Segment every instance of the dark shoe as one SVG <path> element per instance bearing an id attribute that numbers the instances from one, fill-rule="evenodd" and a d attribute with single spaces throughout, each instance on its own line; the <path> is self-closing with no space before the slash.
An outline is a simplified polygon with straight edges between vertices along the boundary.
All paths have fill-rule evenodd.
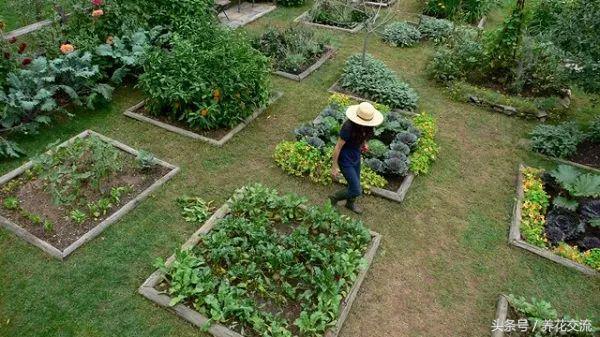
<path id="1" fill-rule="evenodd" d="M 340 191 L 339 191 L 329 197 L 332 206 L 336 206 L 340 201 L 348 199 L 347 194 L 348 193 L 344 190 Z"/>
<path id="2" fill-rule="evenodd" d="M 360 215 L 361 214 L 363 213 L 363 209 L 357 205 L 356 206 L 355 199 L 348 199 L 345 206 L 347 208 L 353 212 Z"/>

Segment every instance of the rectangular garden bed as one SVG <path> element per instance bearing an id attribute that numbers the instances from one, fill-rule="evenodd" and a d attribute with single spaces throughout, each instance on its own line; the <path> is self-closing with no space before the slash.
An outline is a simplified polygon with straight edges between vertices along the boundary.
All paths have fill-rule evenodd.
<path id="1" fill-rule="evenodd" d="M 55 205 L 53 201 L 54 195 L 44 190 L 45 181 L 32 172 L 35 168 L 36 162 L 32 160 L 0 178 L 1 195 L 3 204 L 0 222 L 5 228 L 54 257 L 63 260 L 76 249 L 97 236 L 104 230 L 134 208 L 150 194 L 170 179 L 178 172 L 179 168 L 156 158 L 150 158 L 152 167 L 143 172 L 134 171 L 131 165 L 139 152 L 126 145 L 87 129 L 80 134 L 61 144 L 51 150 L 69 149 L 82 139 L 97 139 L 117 149 L 116 153 L 123 155 L 126 168 L 112 176 L 104 187 L 109 189 L 112 199 L 106 199 L 87 185 L 78 186 L 89 199 L 101 198 L 96 202 L 100 205 L 101 200 L 108 200 L 104 206 L 98 206 L 94 203 L 88 204 L 90 216 L 81 211 L 77 213 L 82 221 L 75 222 L 74 217 L 66 214 L 66 205 Z M 59 180 L 69 179 L 78 174 L 89 174 L 85 172 L 78 172 L 79 167 L 70 173 L 58 172 Z M 107 162 L 112 158 L 104 158 Z M 74 162 L 73 167 L 78 165 Z"/>
<path id="2" fill-rule="evenodd" d="M 336 30 L 345 32 L 355 34 L 364 28 L 364 23 L 358 23 L 352 28 L 346 28 L 317 23 L 310 21 L 308 17 L 309 11 L 308 10 L 293 20 L 295 22 L 299 22 L 303 24 L 316 27 Z"/>
<path id="3" fill-rule="evenodd" d="M 299 74 L 294 74 L 283 71 L 278 70 L 273 72 L 276 74 L 283 77 L 293 80 L 297 81 L 301 81 L 307 77 L 312 73 L 322 66 L 327 60 L 333 56 L 335 52 L 334 48 L 330 46 L 326 46 L 326 48 L 323 54 L 314 64 L 309 67 Z"/>
<path id="4" fill-rule="evenodd" d="M 357 101 L 362 102 L 369 102 L 373 104 L 374 104 L 378 103 L 366 98 L 359 96 L 356 94 L 352 92 L 347 91 L 338 85 L 339 81 L 338 79 L 328 90 L 328 92 L 333 93 L 342 94 L 347 96 Z M 417 114 L 411 111 L 404 110 L 400 109 L 393 109 L 391 110 L 402 114 L 408 116 L 416 116 Z"/>
<path id="5" fill-rule="evenodd" d="M 182 123 L 170 121 L 166 118 L 160 118 L 148 115 L 145 111 L 145 100 L 126 110 L 124 115 L 137 120 L 148 123 L 175 133 L 191 138 L 203 141 L 216 146 L 222 146 L 227 142 L 233 138 L 233 136 L 242 130 L 251 122 L 264 112 L 268 107 L 279 99 L 284 94 L 281 92 L 275 92 L 271 97 L 266 107 L 257 109 L 252 115 L 248 117 L 242 122 L 232 129 L 220 129 L 203 131 L 193 130 Z"/>
<path id="6" fill-rule="evenodd" d="M 265 207 L 267 211 L 273 211 L 272 204 L 284 200 L 288 206 L 280 206 L 285 209 L 284 213 L 293 213 L 308 214 L 315 211 L 319 212 L 330 212 L 344 221 L 352 221 L 348 218 L 344 218 L 333 210 L 305 206 L 304 201 L 293 196 L 286 196 L 280 199 L 269 197 L 264 197 L 264 190 L 268 194 L 271 190 L 266 189 L 259 184 L 252 187 L 246 187 L 238 190 L 230 200 L 216 211 L 190 238 L 182 247 L 180 251 L 167 259 L 163 266 L 152 274 L 139 288 L 139 293 L 156 304 L 167 308 L 185 320 L 198 327 L 207 328 L 208 333 L 218 337 L 230 337 L 257 336 L 256 332 L 250 327 L 250 334 L 246 334 L 241 331 L 245 325 L 240 321 L 234 321 L 240 325 L 235 328 L 216 323 L 184 301 L 178 301 L 166 291 L 168 287 L 167 275 L 164 270 L 170 268 L 177 263 L 181 264 L 180 257 L 185 251 L 192 255 L 195 249 L 207 244 L 205 240 L 212 241 L 215 236 L 209 236 L 214 232 L 219 237 L 223 235 L 239 235 L 228 240 L 245 240 L 243 234 L 235 234 L 236 230 L 231 224 L 240 221 L 253 221 L 246 218 L 253 218 L 250 214 Z M 355 278 L 349 277 L 354 280 L 347 284 L 348 290 L 345 296 L 340 298 L 337 319 L 332 319 L 335 324 L 324 332 L 323 336 L 333 337 L 337 336 L 349 312 L 378 248 L 381 238 L 379 234 L 362 228 L 361 236 L 371 237 L 362 256 L 363 265 L 356 270 Z M 262 226 L 265 226 L 266 233 L 273 233 L 279 245 L 283 244 L 281 240 L 286 240 L 295 237 L 309 240 L 312 232 L 317 231 L 323 235 L 332 235 L 332 233 L 326 234 L 330 229 L 317 230 L 314 223 L 303 224 L 303 220 L 298 220 L 292 215 L 292 223 L 278 222 L 282 220 L 271 220 L 265 225 L 248 225 L 261 227 L 258 232 L 263 232 Z M 286 302 L 286 307 L 276 313 L 271 311 L 277 306 L 275 301 L 257 298 L 259 291 L 248 286 L 241 275 L 239 282 L 244 283 L 243 288 L 248 290 L 242 294 L 244 298 L 251 301 L 257 309 L 257 316 L 263 311 L 279 317 L 284 316 L 286 320 L 294 322 L 294 318 L 301 316 L 299 303 L 293 303 L 294 312 L 286 311 L 290 305 Z M 259 194 L 251 195 L 247 200 L 254 205 L 253 210 L 244 210 L 245 214 L 240 214 L 239 206 L 235 206 L 235 200 L 245 199 L 244 194 L 250 190 L 259 190 Z M 223 268 L 220 259 L 215 260 L 208 257 L 203 257 L 204 265 L 208 266 L 211 273 L 215 270 L 221 270 L 220 275 L 229 275 L 227 270 Z M 292 276 L 283 276 L 284 267 L 275 268 L 270 272 L 280 276 L 275 279 L 275 283 L 286 283 L 296 279 Z M 305 262 L 299 263 L 299 266 L 310 265 L 303 268 L 310 270 L 319 269 L 318 262 Z M 256 261 L 259 272 L 264 263 L 252 257 L 252 253 L 247 257 L 250 261 Z M 298 288 L 294 292 L 301 292 L 307 285 L 298 279 Z M 289 251 L 292 258 L 299 258 L 296 252 Z M 260 242 L 260 234 L 252 237 Z M 290 203 L 296 206 L 290 206 L 289 200 L 296 200 Z M 219 267 L 212 266 L 215 262 Z M 345 280 L 345 275 L 339 281 Z M 301 228 L 308 225 L 307 229 Z M 262 201 L 256 201 L 258 197 Z M 221 246 L 215 246 L 220 250 Z M 289 263 L 295 265 L 294 261 Z M 279 214 L 275 208 L 275 213 Z M 242 286 L 236 284 L 235 287 Z"/>
<path id="7" fill-rule="evenodd" d="M 523 213 L 524 191 L 524 179 L 523 170 L 528 167 L 522 164 L 519 167 L 519 172 L 517 182 L 516 201 L 513 212 L 513 216 L 509 234 L 509 244 L 513 245 L 548 259 L 564 266 L 575 269 L 585 274 L 596 277 L 600 277 L 600 272 L 599 272 L 588 266 L 560 256 L 549 250 L 539 247 L 527 242 L 522 238 L 521 231 L 521 226 Z"/>

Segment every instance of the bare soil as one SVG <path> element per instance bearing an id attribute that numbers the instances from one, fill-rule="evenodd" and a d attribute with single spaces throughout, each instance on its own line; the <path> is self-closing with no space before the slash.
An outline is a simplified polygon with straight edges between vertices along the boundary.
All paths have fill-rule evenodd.
<path id="1" fill-rule="evenodd" d="M 82 186 L 82 198 L 74 203 L 85 206 L 78 207 L 83 211 L 87 211 L 85 205 L 89 202 L 95 202 L 101 198 L 114 187 L 130 186 L 130 191 L 122 196 L 118 204 L 114 203 L 104 216 L 97 218 L 89 217 L 85 222 L 78 224 L 69 217 L 73 207 L 57 205 L 53 201 L 52 195 L 48 192 L 42 180 L 35 177 L 20 176 L 14 179 L 18 182 L 18 186 L 11 192 L 4 190 L 0 191 L 0 198 L 2 215 L 23 228 L 35 236 L 51 244 L 59 250 L 63 250 L 93 228 L 110 216 L 121 207 L 131 200 L 168 172 L 168 169 L 158 165 L 146 172 L 140 172 L 134 165 L 134 160 L 131 155 L 127 154 L 124 167 L 122 171 L 110 177 L 103 182 L 100 190 L 94 189 L 90 186 Z M 46 220 L 52 222 L 52 230 L 45 230 L 43 224 L 35 223 L 24 215 L 27 213 L 39 216 L 42 221 Z M 14 210 L 6 209 L 3 205 L 5 199 L 12 196 L 18 198 L 20 209 Z"/>
<path id="2" fill-rule="evenodd" d="M 575 154 L 569 158 L 570 161 L 595 168 L 600 168 L 600 143 L 586 140 L 579 145 Z"/>

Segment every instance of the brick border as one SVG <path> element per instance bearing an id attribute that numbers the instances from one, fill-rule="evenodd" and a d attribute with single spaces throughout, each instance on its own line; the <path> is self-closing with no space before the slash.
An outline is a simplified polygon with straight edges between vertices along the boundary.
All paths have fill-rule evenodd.
<path id="1" fill-rule="evenodd" d="M 274 74 L 296 81 L 300 82 L 323 65 L 327 60 L 333 56 L 336 51 L 336 49 L 329 45 L 325 47 L 325 51 L 321 57 L 312 65 L 303 72 L 297 75 L 278 70 L 273 72 Z"/>
<path id="2" fill-rule="evenodd" d="M 600 272 L 597 271 L 587 266 L 562 257 L 553 253 L 547 249 L 543 249 L 526 242 L 521 238 L 520 227 L 522 216 L 522 206 L 524 195 L 522 169 L 529 167 L 520 163 L 518 172 L 516 196 L 516 200 L 513 212 L 512 222 L 510 226 L 508 241 L 509 244 L 526 250 L 562 265 L 576 270 L 590 276 L 596 277 L 600 277 Z"/>
<path id="3" fill-rule="evenodd" d="M 156 270 L 138 289 L 138 293 L 160 306 L 164 307 L 178 315 L 181 318 L 198 327 L 202 327 L 208 322 L 208 318 L 196 311 L 182 304 L 178 304 L 172 307 L 168 305 L 172 298 L 154 288 L 163 281 L 164 275 L 160 270 Z M 370 231 L 372 239 L 370 246 L 363 257 L 367 262 L 366 267 L 359 272 L 355 281 L 349 293 L 343 300 L 341 304 L 340 313 L 336 325 L 328 330 L 324 335 L 328 337 L 337 337 L 350 311 L 352 305 L 371 265 L 381 241 L 381 235 L 375 232 Z M 206 234 L 222 219 L 229 213 L 229 202 L 226 202 L 182 245 L 181 250 L 189 250 L 196 246 L 200 241 L 201 236 Z M 216 337 L 245 337 L 220 324 L 212 324 L 208 330 L 210 334 Z M 172 264 L 175 258 L 175 253 L 167 259 L 166 264 L 168 266 Z"/>
<path id="4" fill-rule="evenodd" d="M 91 229 L 62 251 L 49 243 L 37 237 L 5 217 L 0 214 L 0 224 L 7 229 L 26 241 L 36 246 L 57 259 L 63 261 L 75 250 L 97 236 L 109 226 L 117 221 L 126 214 L 132 210 L 153 192 L 179 172 L 180 168 L 159 159 L 155 159 L 155 163 L 171 170 L 167 174 L 157 180 L 134 198 L 113 213 L 107 218 Z M 82 139 L 92 135 L 98 137 L 105 142 L 110 144 L 129 154 L 136 156 L 138 155 L 138 151 L 124 144 L 91 130 L 86 130 L 64 142 L 56 147 L 57 148 L 68 146 L 78 139 Z M 33 161 L 30 161 L 25 164 L 3 176 L 0 179 L 0 186 L 3 185 L 22 174 L 34 165 Z"/>
<path id="5" fill-rule="evenodd" d="M 377 104 L 377 102 L 370 100 L 360 96 L 343 91 L 343 90 L 338 84 L 340 80 L 339 78 L 328 90 L 329 93 L 335 93 L 344 95 L 349 97 L 357 101 L 368 102 L 369 102 L 373 104 Z M 411 111 L 395 108 L 397 109 L 392 109 L 392 111 L 403 114 L 409 116 L 414 117 L 418 115 L 417 113 Z"/>
<path id="6" fill-rule="evenodd" d="M 299 22 L 305 25 L 314 26 L 314 27 L 330 29 L 341 31 L 348 33 L 355 34 L 357 33 L 364 28 L 364 22 L 358 23 L 357 26 L 351 29 L 333 26 L 317 23 L 316 23 L 309 21 L 307 17 L 308 17 L 309 11 L 306 11 L 299 16 L 294 19 L 293 22 Z"/>
<path id="7" fill-rule="evenodd" d="M 206 142 L 215 146 L 221 147 L 235 136 L 239 132 L 242 130 L 251 122 L 264 112 L 267 108 L 278 100 L 283 96 L 283 92 L 276 92 L 270 99 L 266 106 L 258 109 L 251 115 L 231 130 L 220 139 L 216 139 L 200 135 L 191 131 L 168 124 L 146 116 L 136 112 L 135 111 L 141 108 L 145 105 L 145 100 L 142 101 L 123 112 L 124 115 L 142 122 L 148 123 L 175 133 L 187 137 Z"/>

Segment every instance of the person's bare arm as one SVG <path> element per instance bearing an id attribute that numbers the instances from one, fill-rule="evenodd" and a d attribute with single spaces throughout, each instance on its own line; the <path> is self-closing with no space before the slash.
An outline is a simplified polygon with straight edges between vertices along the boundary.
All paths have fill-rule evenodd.
<path id="1" fill-rule="evenodd" d="M 340 172 L 339 169 L 338 161 L 340 152 L 345 143 L 345 141 L 344 140 L 340 138 L 336 144 L 333 153 L 332 174 L 333 177 L 337 179 L 337 176 L 338 178 Z"/>

